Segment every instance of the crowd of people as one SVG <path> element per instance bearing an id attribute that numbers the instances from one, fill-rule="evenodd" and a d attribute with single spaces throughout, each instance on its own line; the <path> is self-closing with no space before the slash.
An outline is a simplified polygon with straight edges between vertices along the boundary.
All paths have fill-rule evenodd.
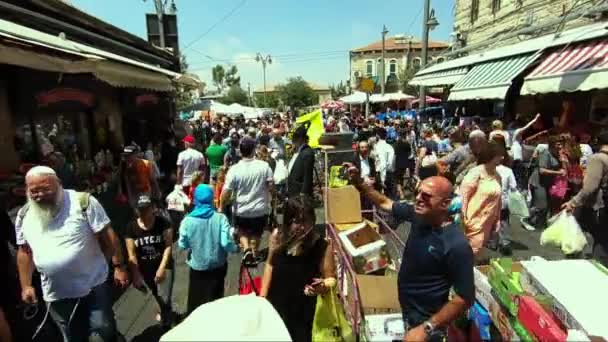
<path id="1" fill-rule="evenodd" d="M 317 294 L 325 293 L 335 282 L 336 273 L 331 242 L 315 229 L 315 151 L 308 144 L 307 125 L 294 125 L 290 116 L 279 115 L 255 121 L 223 117 L 200 119 L 187 127 L 181 152 L 173 135 L 157 146 L 149 144 L 144 152 L 136 143 L 123 148 L 118 199 L 133 209 L 133 216 L 127 227 L 113 227 L 102 205 L 91 195 L 69 189 L 55 166 L 35 166 L 26 173 L 27 203 L 19 212 L 14 225 L 17 273 L 5 268 L 6 278 L 19 281 L 3 294 L 0 313 L 0 330 L 9 342 L 11 328 L 17 337 L 15 311 L 18 302 L 35 306 L 41 293 L 44 304 L 44 322 L 53 320 L 64 341 L 82 341 L 93 335 L 101 341 L 115 341 L 117 334 L 108 279 L 110 271 L 116 287 L 132 287 L 152 294 L 158 306 L 157 321 L 166 329 L 175 323 L 171 300 L 178 253 L 185 253 L 189 272 L 188 314 L 201 305 L 223 297 L 228 254 L 242 252 L 244 267 L 254 267 L 264 260 L 266 264 L 259 293 L 273 304 L 295 341 L 310 341 Z M 565 210 L 574 213 L 584 229 L 594 237 L 593 256 L 608 266 L 608 234 L 602 229 L 608 198 L 608 134 L 600 134 L 594 142 L 586 135 L 571 134 L 563 126 L 547 127 L 539 114 L 528 123 L 515 120 L 508 131 L 499 119 L 486 128 L 481 124 L 446 126 L 439 122 L 369 117 L 329 116 L 325 123 L 342 132 L 354 132 L 353 158 L 346 166 L 350 182 L 361 192 L 364 209 L 373 205 L 393 216 L 396 225 L 408 220 L 411 228 L 399 273 L 399 293 L 408 340 L 442 340 L 448 328 L 474 301 L 473 268 L 484 246 L 510 254 L 509 193 L 517 191 L 530 196 L 532 217 L 522 223 L 526 229 L 545 229 L 549 215 Z M 185 200 L 181 210 L 163 202 L 173 192 L 183 193 Z M 268 252 L 260 250 L 264 231 L 269 231 Z M 280 207 L 282 211 L 282 224 L 275 220 Z M 452 209 L 456 197 L 461 201 L 457 210 Z"/>

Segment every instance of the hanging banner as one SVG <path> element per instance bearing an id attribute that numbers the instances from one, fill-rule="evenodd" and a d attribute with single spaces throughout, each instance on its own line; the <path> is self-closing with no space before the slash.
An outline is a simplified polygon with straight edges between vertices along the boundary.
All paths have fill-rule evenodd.
<path id="1" fill-rule="evenodd" d="M 314 148 L 319 145 L 319 138 L 324 134 L 324 129 L 321 110 L 317 110 L 310 113 L 301 116 L 296 119 L 296 124 L 301 125 L 301 124 L 310 123 L 307 133 L 309 140 L 309 146 Z"/>
<path id="2" fill-rule="evenodd" d="M 91 93 L 79 89 L 69 88 L 56 88 L 51 90 L 37 94 L 36 97 L 37 103 L 39 108 L 47 107 L 54 104 L 64 102 L 76 102 L 81 104 L 88 108 L 92 108 L 95 104 L 95 96 Z"/>

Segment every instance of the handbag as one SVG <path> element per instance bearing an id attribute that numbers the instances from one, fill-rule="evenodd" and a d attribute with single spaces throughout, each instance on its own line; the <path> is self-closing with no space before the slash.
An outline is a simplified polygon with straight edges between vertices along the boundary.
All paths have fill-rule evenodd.
<path id="1" fill-rule="evenodd" d="M 336 294 L 335 287 L 331 287 L 329 291 L 323 295 L 318 295 L 315 310 L 315 314 L 313 323 L 312 340 L 315 341 L 340 342 L 346 342 L 355 341 L 355 337 L 349 322 L 346 318 L 343 307 Z"/>
<path id="2" fill-rule="evenodd" d="M 549 190 L 549 193 L 551 197 L 562 200 L 564 199 L 568 190 L 568 180 L 566 176 L 558 176 L 556 177 L 555 177 L 554 181 Z"/>
<path id="3" fill-rule="evenodd" d="M 260 276 L 253 277 L 249 269 L 242 265 L 241 265 L 239 281 L 239 295 L 248 295 L 254 292 L 256 296 L 259 296 L 262 284 L 262 280 Z"/>

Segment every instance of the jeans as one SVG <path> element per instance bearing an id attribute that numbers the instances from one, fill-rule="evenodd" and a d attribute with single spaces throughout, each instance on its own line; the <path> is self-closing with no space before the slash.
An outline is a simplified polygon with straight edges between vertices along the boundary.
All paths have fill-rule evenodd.
<path id="1" fill-rule="evenodd" d="M 549 209 L 549 199 L 548 188 L 540 185 L 531 185 L 532 199 L 531 217 L 536 228 L 541 229 L 546 228 L 547 222 L 547 217 Z"/>
<path id="2" fill-rule="evenodd" d="M 92 338 L 96 341 L 111 342 L 115 341 L 117 335 L 116 328 L 116 324 L 112 307 L 112 299 L 109 284 L 103 283 L 91 289 L 91 291 L 86 297 L 62 299 L 47 303 L 50 315 L 57 325 L 59 330 L 63 337 L 63 342 L 82 342 L 87 341 Z"/>
<path id="3" fill-rule="evenodd" d="M 165 279 L 158 284 L 154 281 L 156 272 L 141 271 L 145 285 L 145 287 L 138 290 L 145 292 L 149 290 L 153 296 L 160 310 L 161 320 L 162 326 L 168 326 L 171 324 L 172 312 L 172 296 L 174 277 L 174 273 L 172 269 L 165 269 Z"/>

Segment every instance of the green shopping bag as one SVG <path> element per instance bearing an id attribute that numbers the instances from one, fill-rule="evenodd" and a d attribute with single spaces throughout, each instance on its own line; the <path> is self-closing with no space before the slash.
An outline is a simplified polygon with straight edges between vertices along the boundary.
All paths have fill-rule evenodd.
<path id="1" fill-rule="evenodd" d="M 317 296 L 317 301 L 315 311 L 315 315 L 313 323 L 312 341 L 334 342 L 350 342 L 356 340 L 351 327 L 345 316 L 343 307 L 337 296 L 333 287 L 326 294 Z"/>

